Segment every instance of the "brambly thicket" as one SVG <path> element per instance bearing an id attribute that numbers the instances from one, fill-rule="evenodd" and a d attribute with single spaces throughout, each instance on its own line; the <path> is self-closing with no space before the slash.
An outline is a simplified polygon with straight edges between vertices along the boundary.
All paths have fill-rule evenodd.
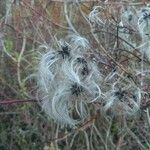
<path id="1" fill-rule="evenodd" d="M 0 0 L 0 150 L 135 150 L 150 150 L 150 4 L 149 0 L 82 0 L 24 0 Z"/>

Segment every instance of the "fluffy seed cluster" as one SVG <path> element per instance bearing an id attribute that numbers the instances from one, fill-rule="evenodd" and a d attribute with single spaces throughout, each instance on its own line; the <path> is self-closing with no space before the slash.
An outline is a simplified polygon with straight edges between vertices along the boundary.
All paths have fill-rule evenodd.
<path id="1" fill-rule="evenodd" d="M 120 36 L 124 39 L 128 39 L 129 43 L 133 45 L 134 47 L 139 48 L 142 53 L 145 54 L 149 61 L 150 61 L 150 8 L 148 7 L 144 7 L 140 9 L 141 10 L 131 7 L 129 7 L 123 11 L 121 18 L 120 27 L 121 25 L 120 32 Z M 124 44 L 125 48 L 129 49 L 129 46 L 126 44 Z"/>
<path id="2" fill-rule="evenodd" d="M 103 58 L 105 54 L 101 54 L 101 47 L 107 48 L 109 54 L 115 54 L 115 48 L 117 46 L 117 50 L 124 49 L 129 52 L 133 52 L 133 47 L 140 51 L 144 55 L 145 53 L 149 61 L 150 59 L 150 8 L 146 7 L 141 9 L 140 11 L 131 7 L 121 10 L 120 23 L 116 24 L 115 20 L 106 20 L 104 12 L 104 8 L 98 6 L 93 9 L 89 15 L 89 23 L 92 31 L 95 31 L 101 29 L 103 33 L 97 32 L 92 32 L 93 39 L 100 45 L 99 52 L 96 57 L 96 62 L 91 57 L 92 53 L 95 57 L 95 51 L 91 51 L 91 46 L 87 39 L 79 35 L 75 34 L 68 36 L 66 41 L 58 41 L 58 48 L 53 48 L 46 45 L 43 46 L 48 52 L 42 55 L 39 66 L 39 83 L 41 99 L 40 100 L 43 109 L 49 116 L 62 125 L 67 125 L 74 126 L 84 120 L 88 116 L 90 116 L 91 110 L 91 104 L 95 103 L 95 101 L 100 104 L 95 108 L 105 112 L 108 111 L 115 115 L 121 114 L 129 116 L 135 115 L 140 109 L 142 96 L 145 92 L 143 88 L 144 80 L 138 75 L 143 73 L 143 69 L 141 64 L 141 68 L 135 64 L 131 62 L 130 66 L 135 74 L 130 76 L 123 73 L 115 65 L 110 69 L 106 70 L 99 65 L 99 61 L 106 64 L 110 62 L 110 58 Z M 108 37 L 108 34 L 113 30 L 118 32 L 118 36 L 122 42 L 118 45 Z M 114 46 L 114 50 L 109 51 L 108 47 Z M 105 30 L 106 28 L 108 32 L 107 34 Z M 115 35 L 111 34 L 109 35 L 113 36 Z"/>
<path id="3" fill-rule="evenodd" d="M 61 124 L 68 124 L 72 126 L 78 123 L 86 117 L 89 113 L 88 109 L 87 104 L 96 101 L 101 95 L 101 91 L 99 82 L 101 81 L 101 75 L 98 69 L 96 62 L 92 61 L 88 58 L 88 50 L 90 49 L 88 41 L 84 38 L 78 35 L 73 35 L 68 37 L 69 43 L 65 42 L 60 42 L 58 50 L 55 50 L 47 46 L 43 46 L 49 51 L 42 56 L 39 67 L 39 80 L 40 92 L 42 95 L 42 100 L 41 102 L 43 110 L 53 119 Z"/>
<path id="4" fill-rule="evenodd" d="M 124 77 L 122 78 L 121 76 L 122 80 L 121 78 L 122 81 L 116 81 L 113 83 L 105 94 L 104 96 L 105 102 L 104 109 L 107 113 L 107 110 L 109 110 L 113 113 L 112 114 L 118 115 L 122 115 L 121 114 L 129 117 L 130 116 L 135 116 L 138 112 L 140 110 L 141 98 L 142 92 L 140 88 L 134 83 L 131 80 Z M 110 80 L 112 83 L 112 80 L 115 80 L 115 76 L 112 76 L 107 82 Z"/>

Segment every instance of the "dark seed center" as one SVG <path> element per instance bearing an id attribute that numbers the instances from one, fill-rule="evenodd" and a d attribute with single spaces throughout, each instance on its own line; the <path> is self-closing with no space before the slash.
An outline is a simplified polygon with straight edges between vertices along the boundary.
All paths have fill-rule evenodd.
<path id="1" fill-rule="evenodd" d="M 76 83 L 72 85 L 71 90 L 72 95 L 76 95 L 77 96 L 83 91 L 83 87 L 79 85 Z"/>
<path id="2" fill-rule="evenodd" d="M 69 49 L 67 45 L 66 46 L 62 46 L 62 50 L 57 52 L 63 57 L 63 60 L 66 56 L 69 57 L 70 55 Z"/>

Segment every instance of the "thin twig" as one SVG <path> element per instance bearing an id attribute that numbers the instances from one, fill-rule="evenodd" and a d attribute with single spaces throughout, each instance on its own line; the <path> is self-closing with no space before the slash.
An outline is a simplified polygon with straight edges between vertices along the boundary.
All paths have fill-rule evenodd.
<path id="1" fill-rule="evenodd" d="M 116 146 L 116 150 L 121 150 L 121 145 L 123 141 L 124 137 L 125 136 L 120 136 Z"/>
<path id="2" fill-rule="evenodd" d="M 61 25 L 53 21 L 46 17 L 47 16 L 42 15 L 43 18 L 55 25 L 66 30 L 73 30 L 69 28 Z M 32 8 L 29 4 L 24 1 L 21 2 L 22 6 L 26 6 L 32 10 L 32 11 L 41 16 L 41 13 Z M 41 19 L 40 17 L 39 19 Z"/>
<path id="3" fill-rule="evenodd" d="M 20 54 L 18 58 L 17 65 L 17 74 L 19 86 L 22 87 L 21 77 L 20 74 L 20 70 L 21 60 L 25 49 L 26 43 L 26 38 L 27 37 L 23 36 L 23 40 L 22 47 Z"/>
<path id="4" fill-rule="evenodd" d="M 38 102 L 35 100 L 2 100 L 4 101 L 0 101 L 0 105 L 9 105 L 14 104 L 23 103 L 32 102 L 30 103 L 34 102 Z"/>
<path id="5" fill-rule="evenodd" d="M 60 141 L 66 138 L 71 135 L 75 132 L 81 131 L 85 131 L 83 130 L 85 129 L 92 125 L 94 122 L 97 116 L 97 114 L 94 116 L 90 118 L 92 119 L 89 120 L 84 122 L 81 127 L 80 127 L 76 129 L 71 132 L 65 134 L 61 137 L 59 137 L 51 139 L 51 142 L 58 141 Z"/>

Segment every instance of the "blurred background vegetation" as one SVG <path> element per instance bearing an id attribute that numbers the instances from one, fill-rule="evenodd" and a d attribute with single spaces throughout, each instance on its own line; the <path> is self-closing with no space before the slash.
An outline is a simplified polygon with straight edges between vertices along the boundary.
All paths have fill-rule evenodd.
<path id="1" fill-rule="evenodd" d="M 63 2 L 56 2 L 49 0 L 0 0 L 0 150 L 53 150 L 58 149 L 63 150 L 70 149 L 67 144 L 70 143 L 71 150 L 86 150 L 87 146 L 86 142 L 87 137 L 87 133 L 91 132 L 88 127 L 91 125 L 90 120 L 87 125 L 88 126 L 75 131 L 69 128 L 62 129 L 47 117 L 42 111 L 37 102 L 37 94 L 36 75 L 39 56 L 41 52 L 38 47 L 44 43 L 52 44 L 53 46 L 55 36 L 62 37 L 68 34 L 70 30 L 71 30 L 66 21 L 64 14 Z M 86 24 L 86 22 L 78 10 L 80 6 L 69 3 L 68 8 L 72 13 L 69 14 L 75 27 L 77 28 L 79 33 L 89 32 L 89 28 Z M 113 138 L 115 144 L 122 140 L 119 137 L 119 131 L 118 126 L 122 126 L 114 119 L 110 128 Z M 93 6 L 99 2 L 86 2 L 81 4 L 81 9 L 87 14 L 91 11 Z M 97 137 L 94 137 L 96 145 L 93 149 L 96 150 L 102 150 L 104 149 L 100 142 L 101 136 Z M 144 143 L 146 150 L 150 149 L 150 144 L 148 141 L 147 133 L 141 131 L 139 137 L 145 138 L 147 142 Z M 133 142 L 130 147 L 123 149 L 137 149 L 136 144 L 132 138 L 126 138 L 129 144 Z M 133 128 L 137 135 L 142 128 L 144 123 L 141 118 L 141 127 Z M 100 126 L 106 122 L 105 121 L 96 123 Z M 59 141 L 56 142 L 58 137 L 60 137 Z M 135 2 L 145 2 L 141 0 Z M 115 0 L 110 1 L 115 3 Z M 103 134 L 103 127 L 101 131 Z M 148 131 L 146 128 L 144 131 Z M 112 149 L 108 147 L 109 150 Z"/>

